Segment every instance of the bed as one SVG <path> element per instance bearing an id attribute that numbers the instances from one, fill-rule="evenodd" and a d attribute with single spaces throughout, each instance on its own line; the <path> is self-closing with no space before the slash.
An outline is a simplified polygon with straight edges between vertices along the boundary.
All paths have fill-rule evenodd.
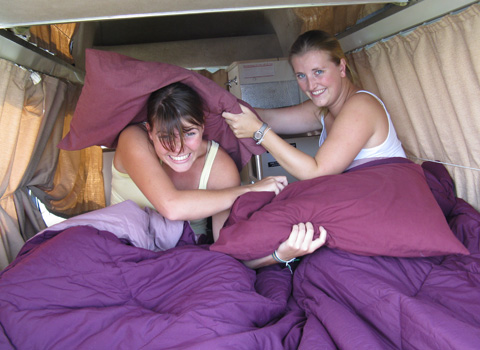
<path id="1" fill-rule="evenodd" d="M 422 257 L 398 257 L 353 253 L 337 247 L 325 247 L 295 263 L 292 271 L 278 264 L 252 271 L 236 258 L 214 249 L 206 242 L 197 242 L 188 224 L 169 222 L 150 210 L 142 210 L 129 201 L 72 218 L 41 232 L 27 242 L 17 257 L 0 275 L 0 348 L 7 349 L 353 349 L 477 349 L 480 341 L 480 214 L 464 201 L 455 197 L 454 184 L 443 166 L 431 162 L 422 164 L 426 182 L 451 231 L 469 252 Z"/>

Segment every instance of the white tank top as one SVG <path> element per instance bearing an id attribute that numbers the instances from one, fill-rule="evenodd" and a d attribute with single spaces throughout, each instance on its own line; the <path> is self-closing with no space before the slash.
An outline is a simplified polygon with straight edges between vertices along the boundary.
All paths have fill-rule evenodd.
<path id="1" fill-rule="evenodd" d="M 360 90 L 356 93 L 366 93 L 374 97 L 381 104 L 385 111 L 388 121 L 389 125 L 389 129 L 387 137 L 383 143 L 377 146 L 370 148 L 365 148 L 360 151 L 353 161 L 355 161 L 372 158 L 402 157 L 406 158 L 406 155 L 403 149 L 400 141 L 397 136 L 395 129 L 390 116 L 384 104 L 377 96 L 370 92 L 364 90 Z M 319 146 L 321 146 L 327 137 L 327 133 L 324 122 L 324 115 L 321 116 L 321 121 L 323 129 L 319 138 Z"/>

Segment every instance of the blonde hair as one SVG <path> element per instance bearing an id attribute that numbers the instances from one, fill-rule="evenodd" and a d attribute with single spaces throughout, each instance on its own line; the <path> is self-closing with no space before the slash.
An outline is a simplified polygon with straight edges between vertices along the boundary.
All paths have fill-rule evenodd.
<path id="1" fill-rule="evenodd" d="M 332 61 L 338 66 L 343 58 L 346 63 L 346 68 L 347 76 L 353 84 L 358 84 L 358 79 L 356 73 L 351 68 L 349 64 L 338 40 L 332 35 L 324 31 L 318 30 L 310 30 L 300 35 L 292 45 L 289 54 L 289 62 L 292 63 L 292 58 L 298 55 L 302 55 L 310 51 L 315 50 L 324 51 L 328 53 Z"/>

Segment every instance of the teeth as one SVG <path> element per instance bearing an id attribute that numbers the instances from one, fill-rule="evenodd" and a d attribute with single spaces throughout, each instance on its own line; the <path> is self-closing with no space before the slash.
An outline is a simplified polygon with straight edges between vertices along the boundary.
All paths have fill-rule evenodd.
<path id="1" fill-rule="evenodd" d="M 325 88 L 317 91 L 312 92 L 312 95 L 318 95 L 324 92 L 326 89 Z"/>
<path id="2" fill-rule="evenodd" d="M 185 160 L 189 157 L 189 154 L 187 154 L 186 155 L 175 157 L 176 156 L 171 156 L 169 157 L 176 161 L 180 161 Z"/>

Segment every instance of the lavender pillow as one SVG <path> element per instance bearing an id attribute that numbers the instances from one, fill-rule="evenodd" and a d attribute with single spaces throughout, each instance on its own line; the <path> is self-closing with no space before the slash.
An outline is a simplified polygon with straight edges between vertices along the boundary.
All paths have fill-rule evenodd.
<path id="1" fill-rule="evenodd" d="M 129 241 L 134 246 L 154 251 L 163 251 L 175 247 L 183 237 L 187 230 L 192 230 L 184 224 L 184 221 L 174 221 L 166 219 L 157 212 L 149 208 L 141 209 L 137 204 L 130 200 L 72 217 L 66 220 L 51 226 L 37 234 L 37 236 L 46 231 L 63 231 L 70 227 L 79 226 L 90 226 L 95 228 L 100 231 L 107 231 L 116 235 L 119 239 L 123 239 Z"/>

